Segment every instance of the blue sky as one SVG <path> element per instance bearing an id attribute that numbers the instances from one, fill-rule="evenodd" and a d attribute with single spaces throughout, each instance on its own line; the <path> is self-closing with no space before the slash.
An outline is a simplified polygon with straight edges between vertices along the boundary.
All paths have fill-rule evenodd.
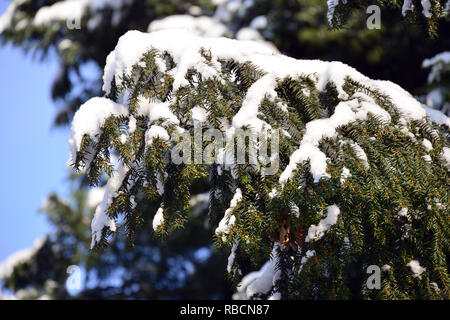
<path id="1" fill-rule="evenodd" d="M 67 194 L 68 185 L 66 181 L 67 173 L 65 166 L 69 152 L 67 141 L 69 134 L 69 128 L 59 129 L 52 128 L 52 122 L 56 109 L 50 98 L 50 87 L 57 68 L 57 61 L 53 59 L 42 62 L 32 59 L 31 55 L 25 55 L 20 49 L 9 46 L 0 46 L 0 105 L 2 117 L 2 123 L 0 127 L 0 146 L 1 150 L 0 163 L 1 180 L 0 185 L 0 262 L 16 251 L 31 246 L 36 238 L 40 237 L 50 230 L 44 215 L 37 212 L 44 198 L 53 190 L 63 195 Z M 0 0 L 0 15 L 5 11 L 8 3 Z"/>

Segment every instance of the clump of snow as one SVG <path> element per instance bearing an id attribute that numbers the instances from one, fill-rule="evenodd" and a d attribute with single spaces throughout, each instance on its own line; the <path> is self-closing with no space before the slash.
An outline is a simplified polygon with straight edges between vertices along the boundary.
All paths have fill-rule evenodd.
<path id="1" fill-rule="evenodd" d="M 133 195 L 131 196 L 130 197 L 130 204 L 132 209 L 135 209 L 137 205 L 136 201 L 135 200 L 135 196 Z"/>
<path id="2" fill-rule="evenodd" d="M 237 188 L 233 197 L 230 203 L 230 207 L 225 211 L 224 217 L 223 217 L 215 231 L 216 235 L 221 238 L 224 242 L 226 241 L 226 237 L 229 233 L 231 229 L 235 222 L 236 218 L 233 214 L 233 210 L 237 205 L 239 201 L 241 201 L 242 197 L 242 193 L 240 188 Z"/>
<path id="3" fill-rule="evenodd" d="M 154 232 L 155 231 L 157 231 L 159 227 L 163 225 L 164 224 L 164 220 L 163 209 L 161 206 L 157 211 L 155 215 L 152 224 Z"/>
<path id="4" fill-rule="evenodd" d="M 230 273 L 231 273 L 233 264 L 234 264 L 235 259 L 236 255 L 236 251 L 238 247 L 238 242 L 235 242 L 232 247 L 231 252 L 228 258 L 227 268 L 227 272 Z"/>
<path id="5" fill-rule="evenodd" d="M 268 23 L 267 18 L 266 16 L 258 16 L 253 19 L 250 24 L 250 28 L 257 29 L 264 29 L 266 28 Z"/>
<path id="6" fill-rule="evenodd" d="M 431 7 L 431 3 L 430 0 L 421 0 L 421 3 L 423 10 L 422 12 L 423 14 L 426 18 L 430 18 L 432 17 L 432 13 L 430 11 Z"/>
<path id="7" fill-rule="evenodd" d="M 343 240 L 344 248 L 349 249 L 351 248 L 351 245 L 350 240 L 347 236 L 343 238 Z"/>
<path id="8" fill-rule="evenodd" d="M 317 119 L 307 123 L 305 133 L 299 147 L 290 157 L 289 163 L 279 178 L 280 183 L 284 184 L 293 175 L 294 171 L 297 167 L 297 164 L 310 159 L 311 169 L 311 173 L 314 177 L 314 181 L 317 182 L 322 178 L 329 178 L 330 176 L 327 172 L 327 168 L 326 155 L 318 148 L 319 142 L 324 138 L 336 136 L 336 128 L 356 119 L 355 114 L 347 102 L 341 102 L 336 106 L 335 113 L 329 118 L 321 119 Z"/>
<path id="9" fill-rule="evenodd" d="M 158 138 L 162 140 L 168 141 L 170 138 L 168 133 L 165 128 L 162 127 L 157 125 L 153 125 L 146 131 L 145 136 L 145 145 L 149 145 L 153 143 L 154 139 Z"/>
<path id="10" fill-rule="evenodd" d="M 422 274 L 424 273 L 426 269 L 421 266 L 417 260 L 412 260 L 406 265 L 409 266 L 413 274 L 413 277 L 421 279 L 422 278 Z"/>
<path id="11" fill-rule="evenodd" d="M 295 203 L 291 202 L 290 204 L 291 212 L 294 213 L 295 217 L 298 218 L 300 217 L 300 210 L 299 208 Z"/>
<path id="12" fill-rule="evenodd" d="M 149 117 L 150 124 L 155 121 L 162 119 L 169 123 L 180 124 L 178 119 L 169 108 L 170 102 L 162 102 L 158 100 L 156 101 L 149 102 L 140 97 L 138 107 L 138 115 L 144 115 Z"/>
<path id="13" fill-rule="evenodd" d="M 246 292 L 248 286 L 261 275 L 261 270 L 257 271 L 251 272 L 243 277 L 242 279 L 239 283 L 237 287 L 237 291 L 232 297 L 233 300 L 248 300 L 248 298 Z"/>
<path id="14" fill-rule="evenodd" d="M 227 2 L 228 1 L 230 0 L 212 0 L 211 2 L 215 5 L 221 5 Z"/>
<path id="15" fill-rule="evenodd" d="M 89 26 L 94 27 L 98 24 L 98 16 L 94 14 L 96 12 L 105 8 L 109 8 L 113 9 L 113 18 L 112 20 L 113 24 L 117 24 L 121 17 L 121 10 L 123 6 L 130 3 L 130 0 L 66 0 L 64 1 L 60 1 L 48 6 L 41 7 L 37 12 L 33 20 L 33 24 L 37 26 L 40 25 L 47 25 L 59 21 L 81 21 L 82 17 L 89 11 L 93 17 L 88 23 L 88 27 L 90 22 L 95 22 Z"/>
<path id="16" fill-rule="evenodd" d="M 281 300 L 281 293 L 279 292 L 275 292 L 275 293 L 271 295 L 268 299 L 269 300 Z"/>
<path id="17" fill-rule="evenodd" d="M 278 52 L 278 50 L 273 43 L 265 40 L 258 30 L 248 27 L 243 27 L 237 31 L 235 37 L 237 40 L 241 40 L 245 41 L 249 40 L 252 41 L 256 41 L 266 46 L 271 50 L 274 52 Z"/>
<path id="18" fill-rule="evenodd" d="M 92 236 L 91 247 L 92 249 L 101 238 L 103 229 L 106 228 L 114 232 L 116 231 L 116 225 L 114 220 L 108 215 L 107 211 L 112 203 L 114 198 L 117 194 L 117 192 L 122 185 L 122 183 L 130 168 L 120 163 L 119 162 L 118 169 L 114 171 L 112 175 L 109 179 L 106 185 L 102 202 L 98 205 L 95 211 L 94 217 L 91 223 Z"/>
<path id="19" fill-rule="evenodd" d="M 18 300 L 18 297 L 15 295 L 10 294 L 6 294 L 0 291 L 0 300 Z"/>
<path id="20" fill-rule="evenodd" d="M 0 264 L 0 279 L 4 279 L 9 277 L 13 273 L 14 269 L 17 265 L 21 264 L 27 261 L 42 247 L 45 242 L 47 238 L 43 237 L 35 240 L 33 246 L 30 248 L 24 249 L 16 252 L 10 256 Z"/>
<path id="21" fill-rule="evenodd" d="M 253 127 L 257 132 L 261 131 L 264 124 L 262 120 L 257 117 L 259 113 L 259 106 L 263 99 L 267 96 L 275 97 L 276 95 L 275 89 L 276 85 L 276 80 L 274 74 L 269 74 L 264 76 L 255 82 L 249 89 L 244 100 L 240 109 L 233 118 L 232 122 L 234 127 L 241 128 L 247 125 Z"/>
<path id="22" fill-rule="evenodd" d="M 300 265 L 298 273 L 300 273 L 302 270 L 304 266 L 310 258 L 314 256 L 316 254 L 315 250 L 308 250 L 305 254 L 305 255 L 301 260 L 301 265 Z"/>
<path id="23" fill-rule="evenodd" d="M 434 88 L 429 91 L 424 98 L 425 102 L 430 108 L 426 109 L 431 120 L 439 124 L 444 124 L 450 127 L 450 119 L 445 116 L 445 114 L 450 115 L 450 103 L 448 100 L 449 89 L 445 82 L 441 83 L 440 82 L 450 70 L 450 51 L 446 51 L 440 53 L 429 59 L 425 59 L 422 64 L 422 68 L 431 68 L 428 77 L 428 83 L 433 85 Z M 447 1 L 447 7 L 450 7 L 450 1 Z M 438 111 L 432 110 L 435 109 L 440 110 L 443 114 Z"/>
<path id="24" fill-rule="evenodd" d="M 77 152 L 80 150 L 82 139 L 84 135 L 88 135 L 94 142 L 98 142 L 98 136 L 101 132 L 101 128 L 104 124 L 106 119 L 111 116 L 128 116 L 128 110 L 125 106 L 116 103 L 109 99 L 105 98 L 95 97 L 83 104 L 75 114 L 72 123 L 72 132 L 70 140 L 69 138 L 69 143 L 72 155 L 72 161 L 75 161 Z"/>
<path id="25" fill-rule="evenodd" d="M 386 94 L 391 99 L 393 103 L 400 113 L 404 115 L 407 120 L 417 120 L 422 119 L 426 116 L 426 112 L 421 103 L 418 101 L 409 93 L 396 84 L 389 81 L 376 80 L 373 87 L 377 89 L 382 93 Z"/>
<path id="26" fill-rule="evenodd" d="M 189 203 L 191 207 L 194 207 L 200 204 L 207 204 L 209 200 L 210 196 L 210 192 L 206 192 L 204 193 L 198 194 L 194 196 L 191 198 Z"/>
<path id="27" fill-rule="evenodd" d="M 137 121 L 134 116 L 130 116 L 128 125 L 129 127 L 129 133 L 132 134 L 135 132 L 137 125 Z"/>
<path id="28" fill-rule="evenodd" d="M 434 89 L 433 89 L 427 93 L 426 98 L 426 104 L 432 108 L 436 106 L 437 107 L 443 104 L 444 103 L 444 99 L 443 94 L 444 96 L 444 92 L 443 88 L 439 87 Z"/>
<path id="29" fill-rule="evenodd" d="M 433 109 L 423 105 L 423 107 L 426 111 L 428 118 L 429 116 L 430 121 L 436 124 L 440 125 L 444 125 L 450 128 L 450 118 L 438 110 Z"/>
<path id="30" fill-rule="evenodd" d="M 404 0 L 402 7 L 402 15 L 405 16 L 406 16 L 406 15 L 408 11 L 412 11 L 414 8 L 414 4 L 413 6 L 412 0 Z"/>
<path id="31" fill-rule="evenodd" d="M 369 165 L 367 156 L 365 152 L 360 145 L 355 142 L 353 142 L 349 144 L 351 145 L 351 146 L 355 151 L 358 158 L 363 164 L 366 169 L 369 168 Z"/>
<path id="32" fill-rule="evenodd" d="M 427 162 L 432 162 L 432 159 L 430 155 L 425 155 L 421 157 Z"/>
<path id="33" fill-rule="evenodd" d="M 241 40 L 259 40 L 262 38 L 259 32 L 254 29 L 246 27 L 242 28 L 236 33 L 236 39 Z"/>
<path id="34" fill-rule="evenodd" d="M 270 291 L 275 284 L 279 275 L 276 268 L 278 260 L 278 255 L 276 249 L 278 245 L 274 245 L 274 248 L 272 252 L 272 258 L 264 264 L 255 278 L 252 282 L 248 284 L 246 291 L 246 295 L 249 299 L 255 296 L 255 295 L 266 294 Z"/>
<path id="35" fill-rule="evenodd" d="M 90 0 L 67 0 L 63 1 L 57 2 L 49 6 L 45 6 L 39 9 L 36 14 L 33 21 L 33 25 L 42 25 L 49 24 L 56 21 L 71 20 L 81 19 L 88 7 Z"/>
<path id="36" fill-rule="evenodd" d="M 123 133 L 122 133 L 119 138 L 120 142 L 123 144 L 125 144 L 127 140 L 127 135 Z"/>
<path id="37" fill-rule="evenodd" d="M 338 206 L 336 205 L 332 205 L 328 207 L 327 212 L 327 216 L 326 218 L 321 220 L 317 226 L 316 225 L 312 225 L 309 227 L 308 234 L 305 239 L 305 242 L 316 241 L 322 238 L 327 231 L 328 231 L 330 227 L 336 224 L 340 210 Z"/>
<path id="38" fill-rule="evenodd" d="M 104 89 L 107 94 L 110 90 L 111 81 L 115 77 L 117 85 L 121 85 L 121 81 L 120 77 L 124 74 L 129 74 L 133 65 L 139 61 L 143 54 L 153 48 L 159 49 L 162 52 L 168 51 L 171 55 L 178 67 L 172 72 L 175 79 L 174 84 L 174 90 L 187 83 L 185 76 L 187 70 L 191 68 L 195 68 L 202 73 L 203 78 L 206 79 L 218 72 L 207 64 L 202 62 L 202 58 L 199 52 L 200 48 L 211 48 L 217 55 L 221 52 L 226 53 L 222 58 L 231 57 L 241 54 L 246 54 L 259 52 L 265 54 L 273 54 L 273 50 L 259 43 L 248 42 L 246 46 L 240 48 L 239 41 L 223 38 L 204 38 L 198 37 L 191 33 L 183 30 L 171 29 L 162 31 L 154 32 L 149 34 L 136 31 L 130 31 L 120 38 L 115 50 L 108 56 L 104 74 Z M 219 67 L 217 59 L 215 59 L 216 66 Z M 172 41 L 167 41 L 167 39 L 172 39 Z"/>
<path id="39" fill-rule="evenodd" d="M 237 15 L 240 16 L 244 16 L 247 14 L 247 10 L 253 5 L 253 0 L 212 0 L 219 5 L 218 6 L 214 14 L 213 18 L 224 23 L 228 23 L 232 22 L 233 17 Z"/>
<path id="40" fill-rule="evenodd" d="M 427 139 L 424 139 L 422 143 L 422 144 L 427 152 L 428 151 L 429 151 L 433 149 L 432 143 Z"/>
<path id="41" fill-rule="evenodd" d="M 199 16 L 203 13 L 203 9 L 202 8 L 198 6 L 193 5 L 189 7 L 188 12 L 190 14 L 194 16 Z"/>
<path id="42" fill-rule="evenodd" d="M 431 282 L 430 285 L 435 291 L 439 292 L 440 290 L 436 282 Z"/>
<path id="43" fill-rule="evenodd" d="M 87 197 L 87 203 L 88 207 L 92 208 L 96 208 L 102 201 L 103 200 L 106 189 L 106 187 L 97 187 L 90 190 L 89 191 Z"/>
<path id="44" fill-rule="evenodd" d="M 429 83 L 433 83 L 435 81 L 439 81 L 442 73 L 447 69 L 450 67 L 450 51 L 446 51 L 438 54 L 431 58 L 423 60 L 422 67 L 425 68 L 430 68 L 431 66 L 431 70 L 428 76 L 428 81 Z"/>
<path id="45" fill-rule="evenodd" d="M 63 51 L 69 48 L 73 45 L 73 41 L 69 39 L 63 39 L 58 45 L 58 49 L 59 51 Z"/>
<path id="46" fill-rule="evenodd" d="M 328 138 L 336 136 L 336 129 L 340 126 L 350 123 L 359 119 L 366 119 L 369 113 L 378 116 L 388 122 L 392 119 L 386 111 L 375 104 L 371 98 L 358 92 L 352 96 L 352 100 L 341 102 L 336 106 L 334 114 L 328 118 L 314 120 L 306 124 L 306 130 L 299 148 L 291 155 L 289 164 L 280 177 L 280 183 L 284 184 L 293 174 L 298 164 L 309 159 L 311 164 L 311 173 L 314 177 L 314 181 L 317 182 L 322 178 L 329 178 L 327 171 L 326 155 L 318 148 L 319 142 L 324 138 Z M 362 148 L 357 143 L 353 142 L 351 144 L 354 149 L 366 168 L 369 167 L 367 156 Z M 390 87 L 391 97 L 400 100 L 405 99 L 392 87 Z M 413 115 L 411 112 L 411 118 L 423 116 L 422 110 Z M 398 102 L 403 104 L 403 101 Z"/>
<path id="47" fill-rule="evenodd" d="M 409 216 L 408 212 L 408 208 L 405 207 L 401 209 L 398 213 L 399 216 L 402 217 L 407 217 Z"/>
<path id="48" fill-rule="evenodd" d="M 232 37 L 234 32 L 221 22 L 216 15 L 212 17 L 202 16 L 196 17 L 189 15 L 173 15 L 164 18 L 152 21 L 148 28 L 148 32 L 152 32 L 166 30 L 178 30 L 191 33 L 198 36 L 207 37 Z M 267 18 L 263 16 L 259 16 L 252 21 L 249 27 L 243 27 L 236 32 L 234 38 L 241 40 L 250 40 L 257 41 L 264 45 L 268 46 L 272 50 L 277 53 L 278 51 L 275 46 L 270 42 L 264 40 L 264 39 L 257 29 L 264 29 L 267 24 Z"/>
<path id="49" fill-rule="evenodd" d="M 352 95 L 352 98 L 358 99 L 359 103 L 358 105 L 353 107 L 353 109 L 356 113 L 356 117 L 362 120 L 366 119 L 368 114 L 376 115 L 382 120 L 389 123 L 391 121 L 391 117 L 389 113 L 378 105 L 376 104 L 374 99 L 364 93 L 360 92 L 357 92 Z"/>
<path id="50" fill-rule="evenodd" d="M 247 300 L 253 298 L 258 295 L 268 294 L 276 284 L 280 277 L 280 271 L 277 270 L 278 256 L 277 249 L 280 245 L 275 244 L 271 254 L 271 259 L 268 261 L 257 271 L 252 272 L 244 276 L 237 287 L 237 292 L 233 296 L 233 300 Z M 280 292 L 275 292 L 270 295 L 269 299 L 273 300 L 277 300 L 281 298 Z"/>
<path id="51" fill-rule="evenodd" d="M 201 122 L 206 122 L 207 118 L 207 112 L 204 108 L 197 106 L 191 109 L 191 111 L 192 119 Z"/>
<path id="52" fill-rule="evenodd" d="M 269 194 L 268 194 L 271 199 L 272 199 L 278 196 L 279 195 L 279 191 L 275 188 L 273 188 Z"/>
<path id="53" fill-rule="evenodd" d="M 155 20 L 151 22 L 148 28 L 148 32 L 152 32 L 171 29 L 187 31 L 199 36 L 210 37 L 218 37 L 225 36 L 231 32 L 225 25 L 210 17 L 204 16 L 198 17 L 194 17 L 190 15 L 173 15 L 161 19 Z"/>
<path id="54" fill-rule="evenodd" d="M 351 174 L 349 169 L 345 167 L 343 167 L 343 168 L 340 181 L 342 185 L 349 177 L 351 177 Z"/>
<path id="55" fill-rule="evenodd" d="M 441 156 L 445 162 L 447 169 L 449 169 L 450 171 L 450 148 L 446 147 L 444 147 L 442 152 L 441 155 Z"/>
<path id="56" fill-rule="evenodd" d="M 445 7 L 443 10 L 443 16 L 445 16 L 445 17 L 449 15 L 450 13 L 450 1 L 448 0 L 447 1 Z"/>
<path id="57" fill-rule="evenodd" d="M 163 182 L 165 178 L 167 178 L 168 175 L 165 171 L 164 174 L 158 173 L 157 176 L 157 186 L 156 184 L 158 194 L 162 196 L 164 193 L 164 182 Z"/>
<path id="58" fill-rule="evenodd" d="M 382 271 L 386 271 L 385 272 L 390 270 L 391 268 L 391 266 L 390 266 L 386 264 L 382 266 Z"/>

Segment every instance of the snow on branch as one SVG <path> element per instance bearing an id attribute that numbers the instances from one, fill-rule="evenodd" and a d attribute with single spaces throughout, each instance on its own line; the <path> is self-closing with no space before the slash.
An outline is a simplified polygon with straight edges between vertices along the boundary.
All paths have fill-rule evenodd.
<path id="1" fill-rule="evenodd" d="M 291 157 L 291 162 L 279 179 L 282 184 L 290 177 L 298 162 L 310 159 L 313 165 L 311 169 L 316 181 L 326 176 L 326 156 L 316 147 L 321 139 L 335 136 L 337 128 L 356 120 L 366 118 L 368 113 L 386 118 L 390 117 L 386 111 L 375 104 L 372 99 L 361 96 L 350 99 L 344 89 L 345 78 L 349 78 L 389 96 L 399 111 L 409 119 L 421 119 L 427 114 L 418 101 L 400 87 L 388 81 L 377 81 L 369 79 L 350 67 L 338 62 L 325 62 L 317 60 L 296 60 L 276 53 L 259 43 L 217 38 L 206 39 L 178 30 L 168 30 L 149 34 L 131 31 L 120 39 L 116 48 L 108 57 L 104 75 L 104 89 L 106 93 L 110 92 L 112 80 L 120 87 L 123 75 L 130 74 L 133 67 L 139 61 L 143 54 L 151 49 L 156 49 L 160 52 L 168 52 L 173 59 L 176 67 L 168 72 L 174 79 L 173 90 L 177 91 L 180 87 L 187 85 L 186 72 L 191 69 L 198 71 L 204 80 L 218 76 L 221 67 L 219 59 L 232 59 L 242 63 L 251 62 L 267 74 L 254 83 L 248 91 L 242 107 L 233 119 L 233 124 L 237 129 L 249 124 L 260 129 L 262 124 L 258 117 L 258 105 L 266 95 L 275 97 L 276 80 L 288 77 L 296 78 L 303 75 L 315 79 L 318 91 L 323 91 L 330 82 L 335 86 L 340 98 L 347 100 L 338 105 L 334 114 L 330 118 L 314 120 L 307 125 L 307 131 L 300 147 Z M 199 52 L 202 48 L 210 50 L 212 59 L 206 62 Z M 367 100 L 360 103 L 361 98 Z M 170 43 L 167 39 L 174 39 Z"/>
<path id="2" fill-rule="evenodd" d="M 41 237 L 43 238 L 36 239 L 32 247 L 18 251 L 11 255 L 4 261 L 0 263 L 0 279 L 5 279 L 9 277 L 14 270 L 14 268 L 20 264 L 27 262 L 44 244 L 46 240 L 46 237 Z"/>
<path id="3" fill-rule="evenodd" d="M 112 24 L 116 25 L 121 21 L 124 8 L 132 3 L 132 0 L 66 0 L 58 1 L 49 5 L 43 5 L 38 9 L 33 17 L 29 18 L 17 10 L 20 6 L 28 3 L 34 5 L 31 0 L 13 0 L 4 14 L 0 18 L 0 34 L 9 29 L 14 28 L 18 30 L 22 29 L 29 25 L 36 27 L 47 26 L 56 23 L 62 23 L 68 25 L 68 23 L 81 22 L 84 17 L 88 17 L 87 25 L 90 30 L 96 28 L 101 21 L 102 17 L 99 13 L 103 9 L 112 10 Z M 78 29 L 82 25 L 77 25 Z"/>
<path id="4" fill-rule="evenodd" d="M 375 198 L 390 193 L 399 194 L 396 180 L 389 183 L 395 190 L 385 189 L 377 182 L 381 173 L 404 180 L 401 186 L 409 186 L 411 178 L 403 160 L 409 157 L 415 161 L 412 170 L 442 173 L 449 152 L 437 129 L 448 124 L 448 118 L 443 114 L 431 112 L 410 94 L 394 83 L 370 79 L 344 63 L 313 60 L 298 60 L 285 56 L 258 42 L 199 36 L 179 29 L 148 32 L 129 31 L 121 37 L 115 49 L 108 56 L 103 76 L 105 97 L 92 99 L 82 106 L 74 118 L 71 141 L 72 159 L 76 167 L 85 166 L 93 184 L 102 171 L 112 175 L 106 186 L 104 198 L 96 210 L 92 226 L 92 247 L 102 241 L 106 231 L 116 231 L 115 218 L 122 213 L 127 217 L 136 217 L 141 199 L 156 201 L 153 225 L 155 233 L 164 233 L 182 225 L 189 202 L 189 184 L 197 177 L 211 177 L 211 207 L 218 198 L 224 215 L 215 232 L 219 243 L 239 244 L 239 250 L 233 248 L 228 269 L 234 270 L 235 257 L 249 250 L 272 250 L 275 241 L 281 246 L 302 247 L 298 271 L 305 272 L 321 258 L 320 244 L 346 225 L 340 220 L 348 220 L 355 201 L 363 207 L 368 197 Z M 233 141 L 239 131 L 245 129 L 260 134 L 281 130 L 283 147 L 272 159 L 283 161 L 273 177 L 261 179 L 261 167 L 222 163 L 229 155 L 225 146 L 216 151 L 217 162 L 208 165 L 188 162 L 178 167 L 171 162 L 170 151 L 196 130 L 218 129 L 229 140 Z M 247 295 L 253 296 L 273 294 L 273 298 L 279 298 L 281 293 L 271 290 L 278 278 L 276 264 L 286 261 L 270 262 L 259 275 L 248 281 Z M 407 197 L 382 206 L 381 210 L 400 211 L 399 203 L 408 203 Z M 119 161 L 114 166 L 109 163 L 109 153 L 113 150 L 119 154 Z M 406 148 L 391 147 L 392 140 Z M 259 152 L 263 144 L 254 142 Z M 283 221 L 283 228 L 277 227 L 277 221 Z M 353 234 L 346 233 L 347 243 Z M 363 190 L 371 182 L 371 190 Z M 405 152 L 404 157 L 396 156 L 400 152 Z M 260 177 L 255 183 L 252 175 Z M 326 209 L 327 217 L 320 215 Z"/>

